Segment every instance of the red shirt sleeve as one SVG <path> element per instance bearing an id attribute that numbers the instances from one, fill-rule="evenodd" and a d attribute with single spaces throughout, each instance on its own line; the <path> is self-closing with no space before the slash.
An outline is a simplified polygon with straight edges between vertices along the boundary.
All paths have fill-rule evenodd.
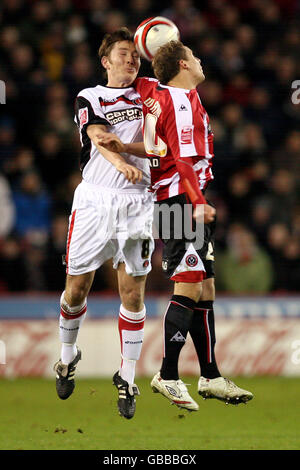
<path id="1" fill-rule="evenodd" d="M 179 173 L 183 185 L 194 207 L 198 204 L 206 204 L 206 201 L 199 187 L 199 184 L 197 176 L 191 164 L 185 159 L 179 159 L 181 158 L 175 160 L 177 169 Z"/>

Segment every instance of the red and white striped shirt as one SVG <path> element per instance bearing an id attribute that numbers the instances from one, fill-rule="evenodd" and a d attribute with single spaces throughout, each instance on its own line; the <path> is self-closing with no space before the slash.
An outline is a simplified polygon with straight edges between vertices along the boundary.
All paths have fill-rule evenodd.
<path id="1" fill-rule="evenodd" d="M 148 156 L 152 161 L 151 170 L 151 187 L 155 194 L 155 200 L 160 201 L 182 193 L 186 191 L 179 169 L 178 160 L 188 163 L 192 166 L 197 178 L 200 190 L 204 190 L 213 176 L 212 170 L 213 148 L 213 134 L 210 128 L 208 116 L 202 104 L 196 89 L 190 90 L 162 85 L 158 80 L 151 78 L 138 78 L 134 84 L 134 86 L 142 98 L 144 121 L 143 127 L 145 148 Z"/>

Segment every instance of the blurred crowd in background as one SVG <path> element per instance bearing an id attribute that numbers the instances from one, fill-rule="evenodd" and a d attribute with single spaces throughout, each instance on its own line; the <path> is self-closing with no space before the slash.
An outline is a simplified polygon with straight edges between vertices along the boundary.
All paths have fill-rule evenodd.
<path id="1" fill-rule="evenodd" d="M 300 1 L 296 0 L 176 0 L 169 1 L 130 0 L 125 4 L 119 0 L 2 0 L 0 7 L 0 79 L 6 83 L 6 104 L 0 107 L 0 292 L 25 291 L 62 291 L 65 280 L 65 269 L 60 260 L 65 251 L 68 222 L 74 189 L 81 180 L 78 164 L 80 148 L 78 131 L 74 121 L 74 99 L 81 89 L 103 83 L 97 52 L 104 34 L 125 25 L 134 32 L 138 24 L 148 16 L 161 15 L 170 18 L 178 25 L 182 40 L 201 59 L 206 78 L 199 91 L 204 106 L 209 114 L 215 139 L 214 180 L 206 195 L 217 207 L 216 260 L 216 284 L 219 292 L 238 294 L 297 293 L 300 282 L 300 94 L 291 85 L 297 80 L 300 88 Z M 153 270 L 148 279 L 147 293 L 170 293 L 173 285 L 164 279 L 161 268 L 161 246 L 159 242 L 153 257 Z M 116 285 L 111 263 L 107 262 L 97 273 L 92 292 L 114 289 Z M 150 64 L 142 60 L 140 75 L 153 76 Z"/>

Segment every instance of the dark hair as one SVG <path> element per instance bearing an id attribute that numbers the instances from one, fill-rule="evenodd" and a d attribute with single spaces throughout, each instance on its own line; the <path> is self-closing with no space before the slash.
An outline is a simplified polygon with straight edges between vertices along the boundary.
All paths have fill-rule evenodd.
<path id="1" fill-rule="evenodd" d="M 118 30 L 117 30 L 112 33 L 107 33 L 104 37 L 98 51 L 98 55 L 102 60 L 102 57 L 107 56 L 109 55 L 113 47 L 116 42 L 124 41 L 128 41 L 133 42 L 133 36 L 127 27 L 123 27 Z"/>
<path id="2" fill-rule="evenodd" d="M 156 77 L 162 84 L 166 84 L 179 73 L 180 69 L 179 61 L 183 59 L 183 60 L 187 60 L 186 49 L 181 41 L 170 41 L 164 45 L 159 48 L 154 57 L 152 61 L 152 66 Z"/>

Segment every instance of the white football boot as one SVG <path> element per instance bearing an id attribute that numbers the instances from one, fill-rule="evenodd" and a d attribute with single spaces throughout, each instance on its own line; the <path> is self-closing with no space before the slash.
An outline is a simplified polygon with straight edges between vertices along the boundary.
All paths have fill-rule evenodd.
<path id="1" fill-rule="evenodd" d="M 215 398 L 225 402 L 227 404 L 233 404 L 246 403 L 253 398 L 253 394 L 250 392 L 240 388 L 230 380 L 226 378 L 222 377 L 218 377 L 214 379 L 208 379 L 202 376 L 201 376 L 198 382 L 198 392 L 204 399 Z"/>
<path id="2" fill-rule="evenodd" d="M 198 404 L 192 399 L 187 390 L 186 384 L 184 384 L 182 380 L 165 380 L 161 378 L 160 373 L 157 373 L 153 378 L 151 382 L 151 386 L 154 393 L 161 393 L 165 397 L 169 399 L 171 403 L 176 405 L 180 408 L 186 409 L 190 411 L 197 411 L 199 408 Z"/>

